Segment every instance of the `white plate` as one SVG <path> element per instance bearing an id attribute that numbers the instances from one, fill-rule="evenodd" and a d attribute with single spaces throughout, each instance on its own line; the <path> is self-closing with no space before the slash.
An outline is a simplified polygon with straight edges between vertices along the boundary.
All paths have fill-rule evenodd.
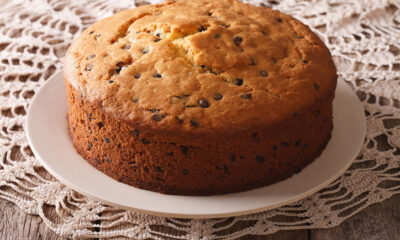
<path id="1" fill-rule="evenodd" d="M 132 187 L 114 180 L 89 165 L 74 149 L 67 132 L 66 114 L 67 110 L 66 92 L 62 73 L 57 73 L 47 82 L 35 96 L 28 111 L 26 126 L 28 139 L 32 150 L 46 169 L 55 177 L 68 186 L 77 191 L 111 205 L 126 209 L 132 209 L 136 211 L 154 215 L 185 218 L 209 218 L 233 216 L 247 214 L 275 208 L 298 200 L 308 196 L 324 187 L 341 175 L 350 165 L 358 153 L 363 142 L 366 129 L 366 123 L 363 109 L 353 91 L 342 81 L 338 81 L 334 106 L 334 127 L 331 139 L 321 156 L 299 173 L 284 181 L 265 187 L 245 192 L 215 196 L 198 197 L 167 195 L 161 194 Z"/>

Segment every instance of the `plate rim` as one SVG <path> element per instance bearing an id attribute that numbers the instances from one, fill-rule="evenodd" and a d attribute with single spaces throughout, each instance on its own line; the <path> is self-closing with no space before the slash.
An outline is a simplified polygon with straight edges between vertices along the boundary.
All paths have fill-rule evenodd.
<path id="1" fill-rule="evenodd" d="M 340 171 L 336 172 L 333 176 L 327 179 L 313 188 L 286 200 L 281 202 L 262 207 L 239 211 L 213 214 L 192 214 L 182 213 L 162 212 L 122 205 L 99 197 L 78 186 L 72 184 L 61 175 L 52 169 L 45 160 L 43 160 L 36 148 L 36 144 L 32 137 L 31 120 L 33 113 L 33 107 L 40 97 L 44 89 L 53 82 L 60 78 L 63 79 L 63 75 L 62 71 L 58 71 L 45 82 L 34 96 L 29 106 L 26 117 L 25 124 L 26 134 L 29 145 L 42 166 L 59 181 L 77 192 L 106 204 L 112 206 L 127 210 L 132 210 L 137 212 L 155 216 L 191 219 L 196 219 L 219 218 L 239 216 L 256 213 L 273 209 L 292 203 L 305 198 L 324 188 L 342 175 L 350 166 L 354 161 L 363 146 L 363 140 L 358 144 L 358 148 L 354 150 L 354 155 L 344 166 Z M 365 115 L 363 115 L 362 130 L 362 139 L 364 139 L 366 134 L 366 120 Z M 363 110 L 361 103 L 357 100 L 358 107 L 359 107 Z M 341 79 L 338 79 L 338 86 L 340 80 L 346 85 L 345 81 Z M 318 158 L 306 167 L 306 168 L 315 162 Z M 282 181 L 283 182 L 293 177 L 293 176 Z M 109 178 L 107 175 L 103 174 L 104 176 Z M 176 195 L 168 195 L 172 197 Z M 161 193 L 151 192 L 157 194 Z M 344 86 L 348 88 L 350 86 Z M 134 188 L 136 187 L 130 186 L 128 186 Z M 332 141 L 330 140 L 328 144 Z"/>

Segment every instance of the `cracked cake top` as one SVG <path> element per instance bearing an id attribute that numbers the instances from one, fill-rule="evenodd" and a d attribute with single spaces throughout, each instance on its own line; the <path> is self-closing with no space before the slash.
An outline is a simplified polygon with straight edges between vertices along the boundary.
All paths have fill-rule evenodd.
<path id="1" fill-rule="evenodd" d="M 304 25 L 293 18 L 278 11 L 241 3 L 237 1 L 201 0 L 196 1 L 182 0 L 141 7 L 121 12 L 98 22 L 89 27 L 73 42 L 66 55 L 64 70 L 66 80 L 79 92 L 83 99 L 109 114 L 141 126 L 162 130 L 173 130 L 203 132 L 232 129 L 239 130 L 273 123 L 300 113 L 333 92 L 336 85 L 336 71 L 329 52 L 320 39 Z"/>

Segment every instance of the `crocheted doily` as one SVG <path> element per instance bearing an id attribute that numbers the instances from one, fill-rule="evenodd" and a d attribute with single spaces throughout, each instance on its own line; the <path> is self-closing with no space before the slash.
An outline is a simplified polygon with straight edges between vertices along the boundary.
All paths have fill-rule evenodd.
<path id="1" fill-rule="evenodd" d="M 337 66 L 339 76 L 353 88 L 363 103 L 367 120 L 367 133 L 363 147 L 357 159 L 346 173 L 327 187 L 307 198 L 286 206 L 260 213 L 232 218 L 201 220 L 185 220 L 151 216 L 111 207 L 76 193 L 53 178 L 43 169 L 29 148 L 24 130 L 25 115 L 32 97 L 51 75 L 62 67 L 62 57 L 74 37 L 95 21 L 120 11 L 147 2 L 124 0 L 117 1 L 107 0 L 96 1 L 62 0 L 33 0 L 28 2 L 9 0 L 0 7 L 0 197 L 13 202 L 26 213 L 39 215 L 50 229 L 63 236 L 76 238 L 93 237 L 132 237 L 139 239 L 169 237 L 175 239 L 232 239 L 249 234 L 266 235 L 280 230 L 295 229 L 326 228 L 336 226 L 351 216 L 370 205 L 388 198 L 400 191 L 400 3 L 393 0 L 355 0 L 351 1 L 331 0 L 322 1 L 296 0 L 274 1 L 250 0 L 246 2 L 280 10 L 297 18 L 308 25 L 322 38 L 329 48 Z M 56 217 L 47 214 L 49 208 L 55 209 Z M 245 223 L 242 228 L 237 228 L 237 223 Z M 154 3 L 161 1 L 148 1 Z"/>

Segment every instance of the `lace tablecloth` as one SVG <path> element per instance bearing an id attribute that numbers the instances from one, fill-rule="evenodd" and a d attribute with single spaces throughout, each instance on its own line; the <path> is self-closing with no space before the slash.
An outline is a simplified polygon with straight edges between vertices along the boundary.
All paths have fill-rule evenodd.
<path id="1" fill-rule="evenodd" d="M 74 37 L 91 24 L 100 19 L 126 8 L 131 8 L 147 2 L 123 0 L 119 1 L 39 0 L 28 1 L 6 0 L 0 8 L 0 197 L 13 202 L 27 213 L 39 215 L 50 229 L 63 236 L 76 238 L 125 236 L 139 239 L 168 237 L 179 239 L 212 239 L 221 238 L 232 239 L 248 234 L 269 234 L 279 230 L 321 228 L 333 227 L 370 205 L 385 200 L 400 191 L 400 2 L 387 0 L 355 0 L 351 1 L 333 0 L 318 1 L 314 0 L 288 0 L 278 1 L 246 0 L 251 3 L 280 10 L 294 16 L 308 25 L 322 38 L 331 51 L 338 69 L 338 73 L 355 91 L 364 105 L 368 129 L 364 145 L 355 162 L 345 174 L 324 189 L 301 201 L 276 209 L 255 214 L 225 219 L 183 220 L 151 216 L 110 207 L 76 193 L 53 178 L 43 169 L 29 148 L 24 130 L 25 115 L 33 96 L 49 77 L 62 67 L 62 57 Z M 48 208 L 55 208 L 57 217 L 46 214 Z M 234 225 L 239 222 L 245 227 L 239 229 Z M 162 230 L 169 229 L 167 233 Z"/>

